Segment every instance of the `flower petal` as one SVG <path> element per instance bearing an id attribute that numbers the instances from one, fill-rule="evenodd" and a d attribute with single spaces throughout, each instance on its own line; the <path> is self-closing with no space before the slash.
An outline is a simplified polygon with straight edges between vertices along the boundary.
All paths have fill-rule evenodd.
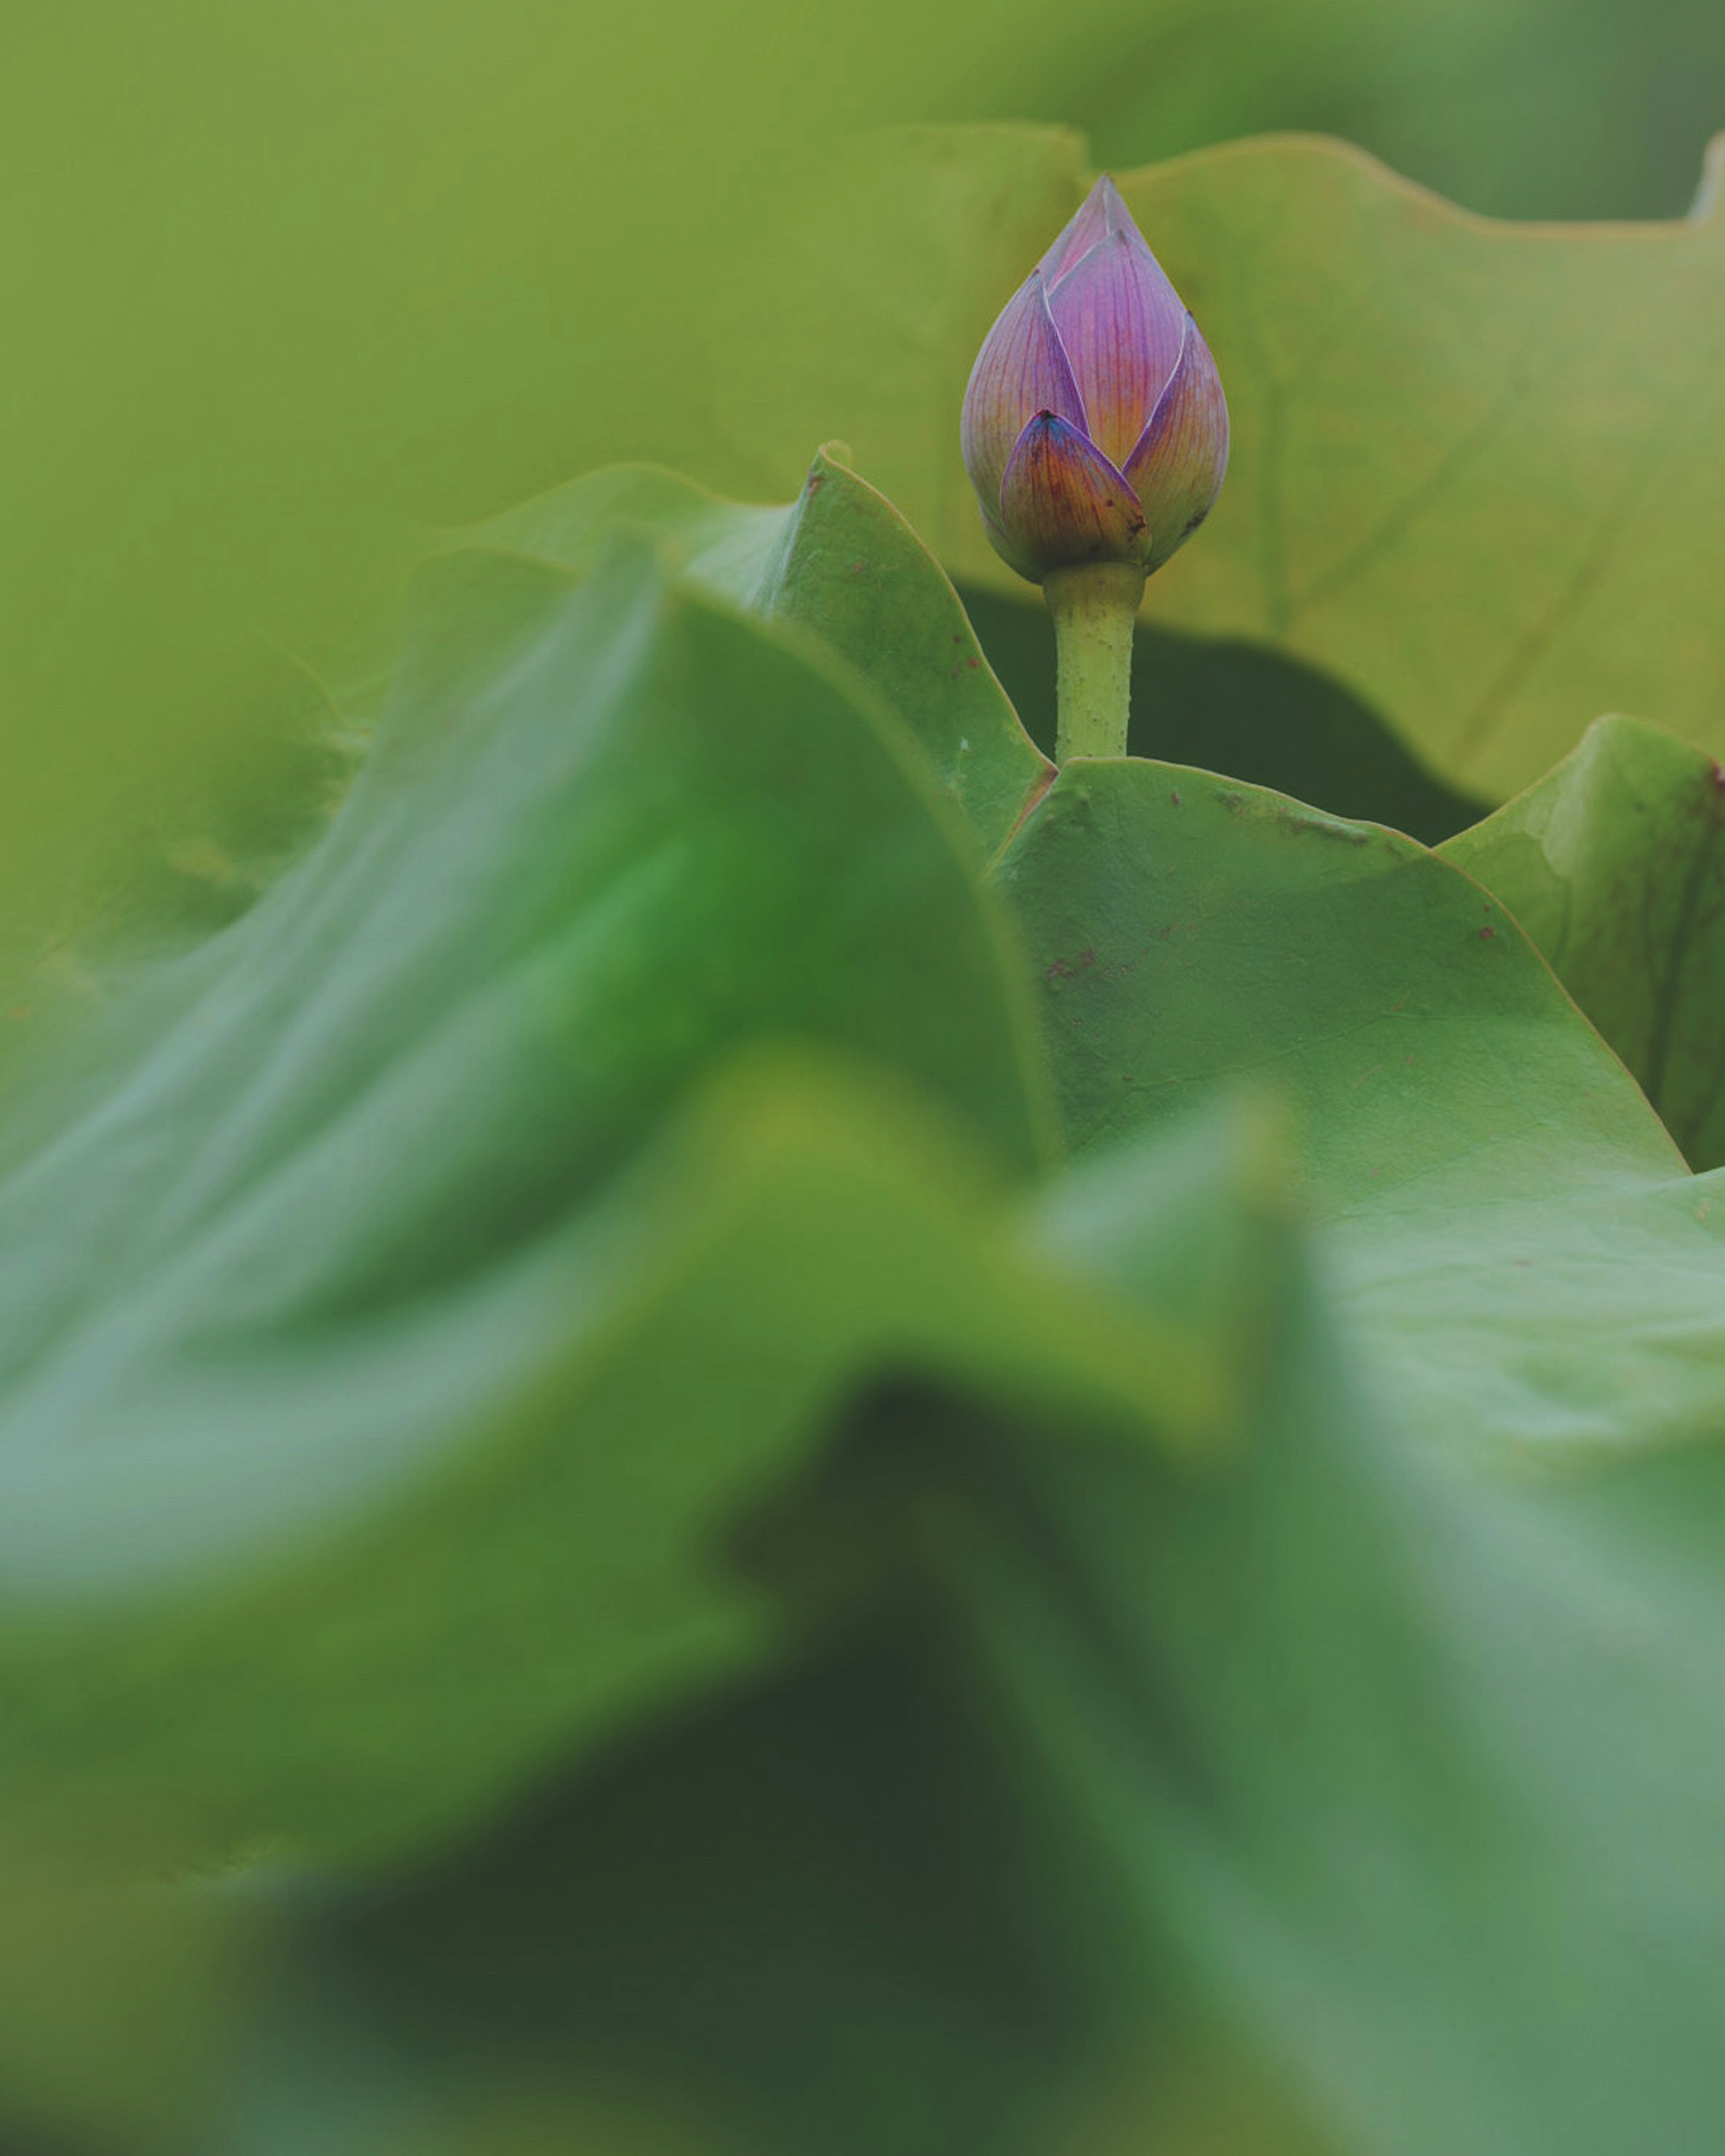
<path id="1" fill-rule="evenodd" d="M 1050 287 L 1108 233 L 1127 227 L 1137 231 L 1111 179 L 1106 173 L 1098 178 L 1084 202 L 1041 259 L 1039 270 Z"/>
<path id="2" fill-rule="evenodd" d="M 1184 307 L 1153 254 L 1135 232 L 1111 231 L 1098 240 L 1058 282 L 1049 296 L 1050 311 L 1077 384 L 1092 442 L 1118 465 L 1131 453 L 1178 364 L 1186 317 Z"/>
<path id="3" fill-rule="evenodd" d="M 1001 521 L 998 512 L 992 514 L 984 506 L 983 516 L 986 536 L 995 552 L 1017 574 L 1030 582 L 1040 583 L 1041 573 L 1035 562 L 1015 544 Z"/>
<path id="4" fill-rule="evenodd" d="M 1200 525 L 1219 491 L 1228 460 L 1230 431 L 1227 408 L 1217 368 L 1195 321 L 1188 315 L 1184 342 L 1175 371 L 1123 470 L 1142 501 L 1149 529 L 1148 569 L 1158 568 Z"/>
<path id="5" fill-rule="evenodd" d="M 1041 275 L 1036 270 L 1001 313 L 983 346 L 972 372 L 963 402 L 961 427 L 962 449 L 966 469 L 987 512 L 998 505 L 1005 468 L 1027 421 L 1040 411 L 1055 412 L 1081 429 L 1085 423 L 1084 408 L 1071 369 L 1050 313 Z"/>
<path id="6" fill-rule="evenodd" d="M 1081 432 L 1057 414 L 1044 411 L 1027 424 L 1011 456 L 1001 488 L 1001 523 L 1016 567 L 1028 562 L 1039 578 L 1055 568 L 1106 560 L 1141 562 L 1144 552 L 1145 521 L 1132 487 Z"/>

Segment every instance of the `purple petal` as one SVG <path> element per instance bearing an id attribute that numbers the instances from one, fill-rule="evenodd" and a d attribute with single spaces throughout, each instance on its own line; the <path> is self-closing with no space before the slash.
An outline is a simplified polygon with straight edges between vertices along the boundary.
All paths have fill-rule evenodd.
<path id="1" fill-rule="evenodd" d="M 1124 464 L 1178 363 L 1186 316 L 1182 303 L 1147 248 L 1124 232 L 1113 232 L 1095 244 L 1060 280 L 1050 296 L 1050 312 L 1075 377 L 1093 443 L 1117 464 Z"/>
<path id="2" fill-rule="evenodd" d="M 1106 174 L 1098 178 L 1082 205 L 1046 252 L 1039 266 L 1046 284 L 1050 286 L 1108 233 L 1127 227 L 1136 232 L 1112 180 Z"/>
<path id="3" fill-rule="evenodd" d="M 1040 270 L 1034 273 L 1000 315 L 984 342 L 972 372 L 963 402 L 961 427 L 962 454 L 968 474 L 987 512 L 999 502 L 1002 478 L 1026 421 L 1040 411 L 1054 412 L 1083 429 L 1085 409 L 1071 370 L 1050 313 Z"/>
<path id="4" fill-rule="evenodd" d="M 1034 560 L 1015 544 L 1002 523 L 998 513 L 992 513 L 984 506 L 983 517 L 987 537 L 997 554 L 1021 577 L 1033 583 L 1040 583 L 1041 573 Z"/>
<path id="5" fill-rule="evenodd" d="M 1198 326 L 1189 315 L 1184 344 L 1174 373 L 1124 468 L 1144 507 L 1151 543 L 1147 567 L 1158 568 L 1202 523 L 1219 490 L 1228 460 L 1229 418 L 1219 373 Z"/>
<path id="6" fill-rule="evenodd" d="M 1054 568 L 1103 560 L 1140 561 L 1142 557 L 1145 521 L 1132 486 L 1081 431 L 1055 413 L 1044 412 L 1027 424 L 1009 463 L 1001 489 L 1001 524 L 1019 564 L 1028 561 L 1039 578 Z"/>

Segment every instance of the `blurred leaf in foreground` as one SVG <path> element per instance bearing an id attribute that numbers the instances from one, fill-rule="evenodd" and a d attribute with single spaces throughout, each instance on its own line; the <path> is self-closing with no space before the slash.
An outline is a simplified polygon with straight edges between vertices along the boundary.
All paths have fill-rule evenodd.
<path id="1" fill-rule="evenodd" d="M 1182 1476 L 1100 1448 L 1069 1460 L 1025 1444 L 1017 1496 L 948 1522 L 951 1575 L 963 1584 L 994 1700 L 1023 1729 L 1025 1780 L 1065 1793 L 1065 1834 L 1097 1861 L 1091 1902 L 1183 1965 L 1186 1984 L 1251 2035 L 1332 2149 L 1368 2156 L 1450 2156 L 1460 2148 L 1611 2156 L 1628 2145 L 1702 2148 L 1725 2102 L 1725 2012 L 1708 1975 L 1725 1933 L 1725 1685 L 1707 1647 L 1725 1594 L 1725 1459 L 1717 1442 L 1543 1485 L 1472 1471 L 1408 1435 L 1390 1390 L 1366 1383 L 1322 1308 L 1321 1250 L 1313 1276 L 1299 1253 L 1264 1350 L 1265 1378 L 1251 1441 L 1222 1473 Z M 1098 1180 L 1120 1177 L 1118 1159 L 1098 1156 Z"/>
<path id="2" fill-rule="evenodd" d="M 957 616 L 950 586 L 882 501 L 829 458 L 811 505 L 739 512 L 652 474 L 611 475 L 523 513 L 509 549 L 466 547 L 432 564 L 372 755 L 324 835 L 228 927 L 113 982 L 11 1092 L 0 1673 L 13 1815 L 228 1851 L 279 1836 L 280 1860 L 234 1890 L 293 1969 L 260 2005 L 234 2121 L 240 2155 L 520 2142 L 612 2115 L 619 2151 L 677 2136 L 721 2150 L 1055 2156 L 1090 2115 L 1127 2145 L 1208 2130 L 1189 2076 L 1145 2074 L 1196 2026 L 1250 2061 L 1266 2152 L 1620 2151 L 1640 2121 L 1666 2146 L 1697 2147 L 1725 2100 L 1712 1968 L 1725 1928 L 1725 1691 L 1717 1671 L 1721 1270 L 1711 1195 L 1494 895 L 1411 840 L 1178 766 L 1075 762 L 1052 784 Z M 1314 1226 L 1291 1224 L 1290 1147 L 1269 1116 L 1216 1104 L 1242 1081 L 1284 1095 Z M 849 565 L 876 554 L 906 642 L 884 643 Z M 1037 1019 L 1076 1165 L 1052 1173 Z M 639 542 L 642 523 L 687 562 L 680 583 Z"/>
<path id="3" fill-rule="evenodd" d="M 82 1808 L 221 1851 L 263 1835 L 380 1850 L 446 1830 L 536 1764 L 670 1697 L 778 1651 L 778 1620 L 719 1554 L 726 1522 L 801 1458 L 834 1397 L 884 1362 L 1194 1434 L 1226 1383 L 1205 1352 L 1079 1305 L 1004 1240 L 1004 1190 L 1046 1158 L 1049 1121 L 1015 945 L 976 870 L 974 842 L 879 695 L 820 647 L 675 588 L 637 544 L 575 575 L 543 559 L 471 549 L 434 562 L 372 757 L 322 839 L 238 921 L 182 955 L 121 972 L 12 1090 L 3 1185 L 0 1686 L 11 1805 L 70 1831 Z M 993 723 L 1017 788 L 1041 767 L 985 670 L 943 663 L 957 632 L 940 628 L 939 688 Z M 943 578 L 922 558 L 931 602 L 958 616 Z"/>
<path id="4" fill-rule="evenodd" d="M 339 2000 L 351 2039 L 372 2050 L 375 2084 L 441 2120 L 470 2116 L 490 2092 L 612 2089 L 717 2152 L 964 2156 L 983 2144 L 1007 2156 L 1045 2156 L 1150 2054 L 1158 2086 L 1137 2125 L 1162 2119 L 1165 2013 L 1179 2012 L 1179 1991 L 1133 1914 L 1124 1926 L 1099 1884 L 1091 1838 L 1045 1816 L 953 1624 L 942 1553 L 952 1527 L 988 1512 L 999 1461 L 1022 1437 L 1087 1458 L 1067 1418 L 905 1379 L 870 1387 L 839 1417 L 819 1460 L 744 1527 L 747 1561 L 803 1616 L 803 1647 L 789 1671 L 715 1691 L 511 1808 L 466 1847 L 392 1877 L 282 1881 L 277 1906 L 305 1999 Z M 1264 1329 L 1276 1322 L 1288 1191 L 1284 1164 L 1259 1115 L 1229 1108 L 1142 1152 L 1127 1178 L 1136 1230 L 1131 1259 L 1112 1244 L 1152 1332 L 1211 1342 L 1243 1376 L 1239 1405 L 1255 1417 Z M 1035 1200 L 1019 1213 L 1015 1236 L 1065 1276 L 1104 1223 L 1120 1224 L 1121 1179 L 1090 1176 L 1050 1214 Z M 316 2068 L 285 2020 L 276 2073 L 291 2082 Z"/>
<path id="5" fill-rule="evenodd" d="M 384 2087 L 447 2120 L 499 2091 L 610 2087 L 700 2132 L 703 2149 L 961 2156 L 983 2143 L 1014 2156 L 1154 2146 L 1205 2156 L 1244 2129 L 1266 2156 L 1441 2156 L 1458 2147 L 1609 2156 L 1648 2122 L 1671 2147 L 1692 2146 L 1722 2101 L 1719 2002 L 1705 1977 L 1725 1924 L 1720 1794 L 1725 1695 L 1702 1640 L 1722 1593 L 1717 1447 L 1626 1461 L 1551 1485 L 1435 1452 L 1362 1376 L 1325 1303 L 1323 1256 L 1287 1233 L 1285 1172 L 1250 1118 L 1215 1116 L 1096 1153 L 1032 1214 L 1032 1244 L 1142 1297 L 1147 1321 L 1231 1303 L 1241 1317 L 1242 1418 L 1225 1452 L 1186 1463 L 905 1389 L 867 1399 L 774 1530 L 817 1574 L 858 1532 L 900 1553 L 795 1674 L 714 1697 L 505 1819 L 468 1850 L 405 1876 L 284 1897 L 303 1986 L 341 2007 Z"/>
<path id="6" fill-rule="evenodd" d="M 0 1847 L 0 2146 L 31 2156 L 38 2150 L 122 2148 L 135 2156 L 172 2156 L 200 2142 L 210 2121 L 258 1959 L 223 1910 L 158 1878 L 141 1881 L 83 1858 L 74 1862 L 8 1835 Z"/>
<path id="7" fill-rule="evenodd" d="M 1169 2095 L 1126 2087 L 1203 2002 L 1281 2092 L 1251 2129 L 1264 2149 L 1543 2151 L 1550 2137 L 1609 2156 L 1641 2121 L 1684 2147 L 1720 2105 L 1718 2011 L 1705 1979 L 1725 1921 L 1714 1756 L 1725 1757 L 1725 1696 L 1701 1639 L 1717 1605 L 1718 1244 L 1701 1219 L 1708 1196 L 1497 901 L 1416 844 L 1202 773 L 1148 764 L 1075 764 L 1032 804 L 995 870 L 1025 929 L 1069 1134 L 1084 1158 L 1031 1208 L 1030 1246 L 1110 1299 L 1142 1295 L 1146 1324 L 1216 1334 L 1219 1307 L 1250 1313 L 1225 1358 L 1243 1387 L 1235 1445 L 1205 1466 L 1051 1435 L 1034 1414 L 867 1402 L 803 1504 L 748 1537 L 793 1604 L 845 1621 L 805 1678 L 715 1702 L 444 1869 L 353 1899 L 307 1936 L 314 1982 L 353 1981 L 383 2056 L 440 2093 L 601 2071 L 680 2095 L 723 2147 L 1041 2150 L 1074 2105 L 1115 2117 L 1125 2147 L 1161 2133 Z M 1252 1233 L 1230 1205 L 1241 1159 L 1190 1111 L 1237 1075 L 1289 1093 L 1321 1227 L 1308 1253 L 1266 1228 L 1261 1144 Z M 725 546 L 748 526 L 706 509 L 692 563 L 726 562 L 739 593 L 773 588 Z M 911 728 L 938 742 L 951 669 L 901 680 Z M 588 542 L 572 493 L 545 527 L 577 559 Z M 1187 2089 L 1184 2133 L 1226 2116 Z M 1020 753 L 1003 727 L 986 748 L 1009 770 Z"/>

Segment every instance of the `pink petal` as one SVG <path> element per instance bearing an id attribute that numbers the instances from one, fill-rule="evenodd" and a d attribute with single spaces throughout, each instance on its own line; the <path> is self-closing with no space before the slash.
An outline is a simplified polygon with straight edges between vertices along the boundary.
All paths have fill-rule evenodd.
<path id="1" fill-rule="evenodd" d="M 1141 561 L 1143 553 L 1144 518 L 1133 490 L 1117 468 L 1076 428 L 1057 414 L 1044 412 L 1027 424 L 1009 463 L 1001 489 L 1001 524 L 1019 563 L 1029 562 L 1039 578 L 1054 568 L 1103 560 Z"/>
<path id="2" fill-rule="evenodd" d="M 1123 228 L 1137 231 L 1111 179 L 1106 174 L 1099 177 L 1083 203 L 1043 257 L 1039 267 L 1046 284 L 1050 287 L 1104 236 Z"/>
<path id="3" fill-rule="evenodd" d="M 1174 289 L 1136 232 L 1116 231 L 1098 240 L 1060 280 L 1049 296 L 1050 311 L 1075 377 L 1093 443 L 1118 465 L 1133 449 L 1178 362 L 1186 316 Z"/>
<path id="4" fill-rule="evenodd" d="M 986 535 L 995 552 L 1021 577 L 1033 583 L 1040 583 L 1041 573 L 1033 558 L 1026 555 L 1008 533 L 997 512 L 992 514 L 984 506 L 983 515 Z"/>
<path id="5" fill-rule="evenodd" d="M 1142 502 L 1149 528 L 1148 569 L 1158 568 L 1202 523 L 1219 492 L 1227 465 L 1230 431 L 1227 409 L 1218 370 L 1194 321 L 1189 315 L 1184 344 L 1174 373 L 1124 468 Z"/>
<path id="6" fill-rule="evenodd" d="M 1004 473 L 1026 422 L 1040 411 L 1055 412 L 1081 429 L 1085 420 L 1083 403 L 1048 307 L 1040 271 L 1034 273 L 1000 315 L 983 346 L 972 372 L 963 402 L 961 426 L 962 452 L 968 472 L 987 512 L 999 504 Z"/>

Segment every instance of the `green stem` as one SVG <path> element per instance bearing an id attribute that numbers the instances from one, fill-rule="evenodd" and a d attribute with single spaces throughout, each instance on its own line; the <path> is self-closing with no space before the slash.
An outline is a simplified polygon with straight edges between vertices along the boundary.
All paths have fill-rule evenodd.
<path id="1" fill-rule="evenodd" d="M 1108 562 L 1050 571 L 1042 585 L 1055 628 L 1058 670 L 1057 763 L 1063 765 L 1073 757 L 1119 757 L 1127 752 L 1133 625 L 1146 578 L 1142 571 L 1127 563 Z"/>

